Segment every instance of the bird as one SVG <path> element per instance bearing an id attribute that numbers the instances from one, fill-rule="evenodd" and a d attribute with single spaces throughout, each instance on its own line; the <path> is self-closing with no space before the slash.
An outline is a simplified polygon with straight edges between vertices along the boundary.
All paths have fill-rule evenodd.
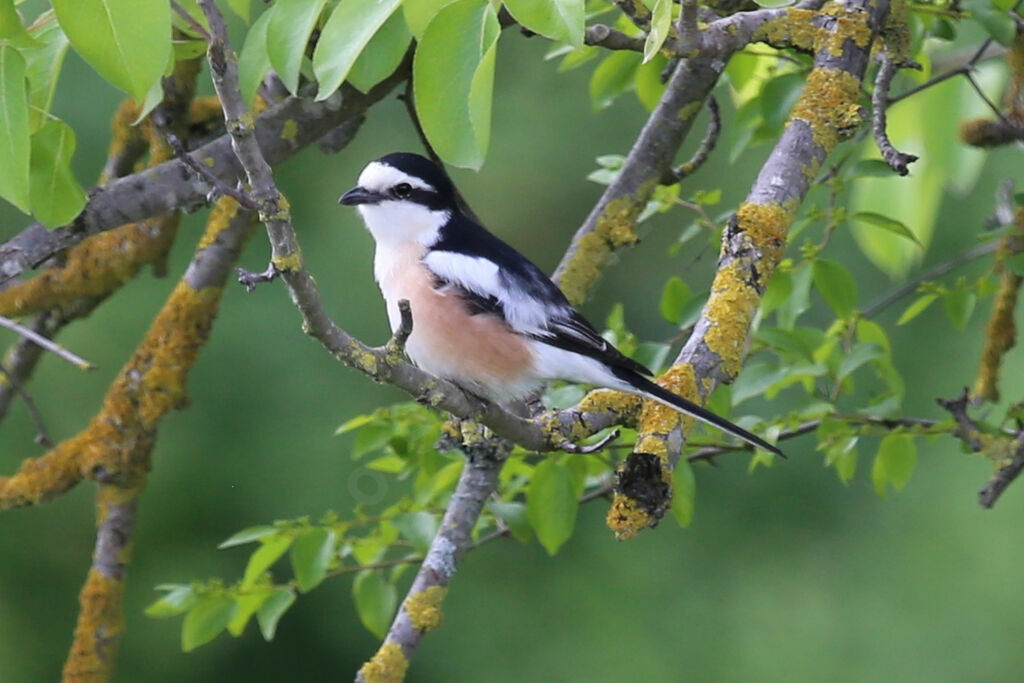
<path id="1" fill-rule="evenodd" d="M 402 320 L 399 301 L 408 300 L 414 322 L 405 346 L 406 355 L 422 370 L 451 382 L 477 396 L 503 406 L 530 397 L 549 380 L 561 380 L 619 390 L 649 398 L 710 425 L 753 446 L 783 456 L 776 446 L 710 411 L 654 383 L 651 370 L 615 349 L 569 302 L 560 289 L 539 267 L 461 210 L 458 192 L 446 172 L 431 160 L 415 153 L 395 152 L 368 163 L 358 177 L 357 185 L 340 197 L 339 204 L 356 207 L 375 243 L 373 273 L 385 301 L 391 331 L 398 331 Z"/>

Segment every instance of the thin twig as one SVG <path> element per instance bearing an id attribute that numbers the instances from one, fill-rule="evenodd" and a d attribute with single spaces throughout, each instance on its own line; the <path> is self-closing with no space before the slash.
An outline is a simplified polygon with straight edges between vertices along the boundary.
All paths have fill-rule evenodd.
<path id="1" fill-rule="evenodd" d="M 4 316 L 0 316 L 0 326 L 11 330 L 28 339 L 39 346 L 83 370 L 94 370 L 96 366 L 56 343 L 31 329 L 20 324 Z"/>
<path id="2" fill-rule="evenodd" d="M 566 452 L 572 454 L 593 454 L 601 451 L 611 442 L 618 438 L 620 433 L 619 429 L 614 429 L 608 434 L 593 444 L 582 446 L 566 441 L 561 444 L 560 448 Z"/>
<path id="3" fill-rule="evenodd" d="M 997 240 L 976 245 L 937 265 L 907 281 L 906 283 L 883 295 L 863 309 L 862 316 L 866 318 L 871 318 L 902 298 L 916 291 L 921 283 L 938 278 L 962 266 L 997 251 L 999 244 Z"/>
<path id="4" fill-rule="evenodd" d="M 398 306 L 400 317 L 400 322 L 399 326 L 385 345 L 384 349 L 387 354 L 392 354 L 401 355 L 412 332 L 414 322 L 410 303 L 408 299 L 399 299 Z"/>
<path id="5" fill-rule="evenodd" d="M 23 388 L 14 376 L 0 362 L 0 372 L 4 377 L 5 382 L 21 397 L 26 406 L 35 425 L 37 433 L 35 440 L 36 443 L 47 448 L 52 448 L 54 444 L 49 434 L 42 416 L 36 405 L 32 396 L 26 391 Z"/>
<path id="6" fill-rule="evenodd" d="M 176 156 L 184 162 L 186 166 L 190 169 L 211 187 L 210 191 L 207 195 L 207 201 L 212 202 L 221 196 L 228 196 L 234 199 L 243 207 L 250 210 L 258 210 L 259 206 L 253 199 L 243 192 L 229 185 L 216 175 L 205 165 L 197 160 L 185 147 L 179 138 L 171 132 L 166 132 L 165 138 L 169 146 Z"/>
<path id="7" fill-rule="evenodd" d="M 623 50 L 643 52 L 645 42 L 642 37 L 634 37 L 603 24 L 597 24 L 587 27 L 584 38 L 585 45 L 601 47 L 612 50 Z"/>
<path id="8" fill-rule="evenodd" d="M 650 31 L 652 16 L 651 11 L 639 0 L 615 0 L 615 3 L 626 16 L 639 28 L 645 32 Z"/>
<path id="9" fill-rule="evenodd" d="M 212 40 L 211 34 L 207 30 L 202 24 L 175 0 L 171 0 L 171 6 L 174 11 L 185 20 L 188 25 L 204 40 L 208 43 Z"/>
<path id="10" fill-rule="evenodd" d="M 998 470 L 979 492 L 979 504 L 986 509 L 992 508 L 1002 494 L 1008 487 L 1024 470 L 1024 430 L 1022 430 L 1016 440 L 1015 454 L 1010 462 Z"/>
<path id="11" fill-rule="evenodd" d="M 969 390 L 965 387 L 960 396 L 954 399 L 937 398 L 936 402 L 950 413 L 958 425 L 953 433 L 975 452 L 980 452 L 986 447 L 981 438 L 981 432 L 977 424 L 967 413 L 970 402 Z"/>
<path id="12" fill-rule="evenodd" d="M 906 176 L 909 172 L 908 165 L 919 158 L 915 155 L 901 152 L 894 147 L 889 139 L 886 128 L 886 112 L 889 89 L 893 78 L 900 68 L 922 68 L 915 62 L 906 62 L 900 65 L 893 61 L 888 53 L 883 51 L 880 57 L 881 64 L 876 76 L 874 90 L 872 96 L 872 131 L 877 145 L 885 162 L 896 172 L 901 176 Z"/>
<path id="13" fill-rule="evenodd" d="M 690 160 L 672 169 L 662 181 L 662 184 L 669 185 L 673 184 L 692 174 L 706 162 L 717 143 L 721 130 L 721 117 L 718 103 L 714 95 L 709 95 L 706 101 L 709 119 L 707 130 L 698 148 Z"/>

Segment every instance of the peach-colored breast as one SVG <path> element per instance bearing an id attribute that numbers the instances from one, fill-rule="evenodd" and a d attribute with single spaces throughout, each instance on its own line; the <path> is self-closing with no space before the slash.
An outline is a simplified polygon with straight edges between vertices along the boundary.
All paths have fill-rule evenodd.
<path id="1" fill-rule="evenodd" d="M 402 299 L 409 299 L 413 320 L 413 330 L 406 347 L 409 357 L 421 368 L 433 374 L 450 379 L 495 399 L 524 395 L 532 389 L 533 356 L 529 341 L 511 331 L 503 320 L 492 314 L 471 315 L 468 307 L 458 294 L 445 288 L 435 289 L 435 281 L 420 259 L 425 250 L 417 246 L 386 254 L 378 253 L 376 270 L 379 284 L 386 300 L 392 329 L 400 323 L 397 302 Z M 520 386 L 525 379 L 531 386 Z"/>

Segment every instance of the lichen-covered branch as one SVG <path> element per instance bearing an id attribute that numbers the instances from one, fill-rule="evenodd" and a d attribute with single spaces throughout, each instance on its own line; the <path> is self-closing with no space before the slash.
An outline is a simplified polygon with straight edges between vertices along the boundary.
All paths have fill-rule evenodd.
<path id="1" fill-rule="evenodd" d="M 466 439 L 467 426 L 463 425 L 463 442 L 467 460 L 440 526 L 381 647 L 361 668 L 356 678 L 360 683 L 383 683 L 403 680 L 412 655 L 424 634 L 440 625 L 442 603 L 462 555 L 472 544 L 472 533 L 485 503 L 497 486 L 499 474 L 512 445 L 504 439 L 477 435 L 473 438 Z"/>
<path id="2" fill-rule="evenodd" d="M 996 255 L 995 270 L 999 277 L 999 284 L 986 330 L 980 365 L 972 391 L 972 396 L 990 401 L 998 401 L 1000 393 L 998 388 L 999 370 L 1003 356 L 1015 345 L 1017 334 L 1015 315 L 1020 291 L 1024 277 L 1015 272 L 1005 261 L 1024 250 L 1024 208 L 1018 208 L 1015 215 L 1016 230 L 1001 239 Z"/>
<path id="3" fill-rule="evenodd" d="M 650 116 L 628 154 L 616 178 L 608 187 L 574 236 L 568 249 L 555 271 L 554 278 L 572 303 L 578 305 L 586 299 L 606 266 L 613 262 L 619 249 L 637 244 L 636 221 L 652 196 L 655 189 L 670 170 L 674 158 L 726 63 L 717 56 L 681 60 L 669 81 L 663 96 Z"/>
<path id="4" fill-rule="evenodd" d="M 59 251 L 80 242 L 90 236 L 132 222 L 141 221 L 171 210 L 192 208 L 204 205 L 209 187 L 205 180 L 196 177 L 181 160 L 174 159 L 138 173 L 114 180 L 93 190 L 83 211 L 71 224 L 51 231 L 38 224 L 32 225 L 0 246 L 0 283 L 40 265 Z M 255 119 L 255 134 L 268 162 L 278 164 L 350 120 L 362 117 L 367 109 L 382 98 L 408 77 L 410 66 L 408 60 L 390 76 L 365 95 L 346 85 L 329 98 L 318 102 L 302 97 L 291 97 L 267 110 Z M 243 176 L 243 171 L 231 149 L 230 136 L 225 135 L 193 151 L 193 155 L 225 183 L 232 184 Z"/>
<path id="5" fill-rule="evenodd" d="M 1016 432 L 1009 436 L 1005 434 L 992 434 L 984 432 L 967 412 L 971 403 L 969 391 L 965 388 L 956 399 L 937 399 L 937 403 L 949 412 L 956 424 L 953 434 L 959 439 L 973 452 L 983 454 L 996 464 L 996 472 L 979 492 L 979 503 L 986 508 L 991 508 L 1014 480 L 1024 471 L 1024 431 L 1018 423 Z"/>
<path id="6" fill-rule="evenodd" d="M 817 15 L 804 17 L 808 32 L 804 37 L 815 52 L 814 66 L 785 130 L 760 171 L 752 189 L 725 230 L 718 267 L 709 298 L 692 333 L 671 368 L 658 382 L 692 401 L 704 402 L 718 384 L 732 381 L 741 369 L 751 323 L 768 281 L 783 254 L 789 227 L 827 155 L 862 124 L 866 113 L 859 106 L 860 84 L 867 67 L 871 45 L 887 16 L 889 3 L 864 0 L 828 3 Z M 618 492 L 609 513 L 607 522 L 618 538 L 628 538 L 656 523 L 667 508 L 671 497 L 671 472 L 684 444 L 684 421 L 676 411 L 648 401 L 643 408 L 636 448 L 621 470 L 618 491 L 648 491 L 652 494 L 644 499 Z M 636 467 L 631 461 L 649 461 L 654 457 L 660 468 Z M 634 482 L 633 475 L 645 478 Z"/>
<path id="7" fill-rule="evenodd" d="M 49 498 L 88 476 L 101 484 L 97 499 L 97 538 L 91 570 L 80 595 L 81 611 L 64 673 L 64 681 L 106 680 L 112 667 L 121 629 L 121 602 L 124 566 L 128 563 L 136 507 L 149 470 L 158 423 L 170 410 L 184 406 L 186 378 L 208 338 L 225 283 L 245 241 L 255 226 L 254 214 L 239 210 L 233 199 L 222 199 L 213 211 L 190 266 L 152 324 L 131 360 L 126 364 L 108 392 L 102 410 L 81 433 L 38 461 L 27 461 L 19 474 L 0 482 L 0 508 Z M 49 473 L 44 479 L 33 475 Z M 12 494 L 20 488 L 20 498 Z"/>

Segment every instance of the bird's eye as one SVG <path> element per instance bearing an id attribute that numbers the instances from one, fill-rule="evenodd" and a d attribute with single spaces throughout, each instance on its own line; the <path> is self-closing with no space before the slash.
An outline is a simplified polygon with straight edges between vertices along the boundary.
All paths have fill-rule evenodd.
<path id="1" fill-rule="evenodd" d="M 411 184 L 402 182 L 394 186 L 393 191 L 395 196 L 402 199 L 407 198 L 411 195 L 412 189 Z"/>

